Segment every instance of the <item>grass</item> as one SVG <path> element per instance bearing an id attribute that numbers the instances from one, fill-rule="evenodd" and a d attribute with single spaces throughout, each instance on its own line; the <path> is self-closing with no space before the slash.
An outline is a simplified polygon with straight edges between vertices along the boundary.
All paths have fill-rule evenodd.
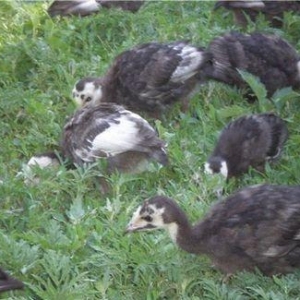
<path id="1" fill-rule="evenodd" d="M 203 166 L 223 126 L 232 119 L 242 114 L 272 110 L 278 113 L 288 122 L 290 136 L 282 158 L 276 166 L 268 166 L 264 176 L 253 171 L 239 180 L 230 182 L 225 189 L 227 195 L 240 187 L 263 182 L 278 184 L 298 184 L 300 175 L 299 149 L 300 137 L 299 94 L 286 89 L 277 93 L 271 102 L 265 99 L 265 92 L 256 79 L 244 74 L 258 96 L 259 102 L 249 105 L 237 90 L 212 82 L 202 87 L 200 92 L 192 99 L 189 113 L 181 114 L 176 106 L 163 122 L 155 123 L 163 139 L 167 140 L 171 166 L 166 168 L 155 166 L 147 173 L 132 175 L 113 174 L 109 179 L 113 187 L 110 194 L 102 196 L 96 179 L 99 175 L 93 167 L 80 170 L 39 170 L 41 180 L 38 186 L 26 186 L 17 174 L 32 155 L 54 148 L 58 145 L 61 129 L 66 119 L 76 108 L 69 97 L 75 80 L 87 75 L 99 75 L 105 72 L 117 54 L 137 44 L 153 40 L 164 41 L 187 39 L 197 45 L 207 45 L 212 38 L 236 28 L 229 14 L 223 11 L 212 13 L 213 2 L 148 2 L 137 15 L 110 9 L 86 18 L 66 18 L 50 19 L 46 12 L 47 2 L 0 1 L 0 117 L 1 146 L 0 151 L 1 206 L 0 213 L 0 249 L 1 265 L 13 275 L 25 282 L 25 290 L 1 294 L 2 299 L 148 299 L 221 299 L 300 299 L 299 272 L 280 277 L 267 278 L 258 273 L 238 273 L 227 283 L 222 283 L 223 275 L 212 268 L 207 258 L 188 254 L 175 247 L 165 233 L 161 232 L 124 236 L 123 232 L 134 210 L 143 199 L 156 194 L 165 194 L 177 200 L 193 222 L 199 220 L 216 200 L 215 181 L 203 175 Z M 289 40 L 300 51 L 297 26 L 300 18 L 289 14 L 282 30 L 269 28 L 263 19 L 247 27 L 246 32 L 257 30 L 279 34 Z"/>

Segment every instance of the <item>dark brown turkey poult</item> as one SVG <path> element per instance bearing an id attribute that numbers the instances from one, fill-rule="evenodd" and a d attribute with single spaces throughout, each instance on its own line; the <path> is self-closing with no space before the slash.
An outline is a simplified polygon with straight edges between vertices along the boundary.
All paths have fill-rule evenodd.
<path id="1" fill-rule="evenodd" d="M 218 9 L 220 7 L 233 11 L 234 15 L 235 21 L 238 25 L 245 27 L 248 23 L 247 16 L 254 23 L 259 14 L 263 14 L 273 27 L 282 27 L 283 23 L 284 12 L 300 13 L 300 1 L 260 1 L 262 0 L 246 1 L 245 0 L 239 1 L 224 0 L 222 1 L 217 1 L 215 5 L 215 9 Z"/>
<path id="2" fill-rule="evenodd" d="M 137 46 L 130 50 L 125 51 L 115 58 L 112 65 L 104 77 L 96 78 L 86 77 L 77 82 L 73 90 L 73 98 L 81 107 L 90 102 L 94 105 L 104 101 L 108 101 L 123 105 L 134 112 L 145 112 L 152 116 L 158 117 L 170 106 L 177 102 L 181 101 L 184 109 L 186 109 L 189 100 L 203 81 L 202 70 L 211 65 L 210 55 L 202 48 L 193 46 L 186 42 L 179 41 L 174 43 L 162 44 L 153 42 Z"/>
<path id="3" fill-rule="evenodd" d="M 274 161 L 279 158 L 284 144 L 288 137 L 288 130 L 284 121 L 279 117 L 272 113 L 258 114 L 243 116 L 231 122 L 223 129 L 213 152 L 205 165 L 205 171 L 209 174 L 220 173 L 227 178 L 237 177 L 248 171 L 250 167 L 254 168 L 263 173 L 266 161 Z"/>
<path id="4" fill-rule="evenodd" d="M 173 241 L 181 248 L 190 253 L 207 255 L 212 261 L 215 267 L 227 274 L 232 274 L 241 270 L 253 271 L 257 268 L 266 275 L 282 274 L 292 272 L 300 267 L 300 186 L 257 185 L 244 188 L 216 204 L 206 216 L 197 224 L 192 226 L 184 213 L 174 200 L 163 196 L 157 196 L 145 201 L 136 211 L 127 227 L 126 232 L 134 232 L 147 230 L 162 229 L 167 230 Z M 156 247 L 158 252 L 160 247 Z"/>
<path id="5" fill-rule="evenodd" d="M 232 32 L 216 38 L 212 40 L 207 49 L 212 55 L 213 67 L 208 69 L 207 76 L 211 79 L 233 86 L 240 88 L 249 88 L 237 70 L 245 71 L 258 77 L 265 86 L 269 97 L 277 90 L 286 87 L 291 87 L 294 89 L 300 89 L 300 57 L 296 50 L 285 40 L 275 35 L 270 35 L 258 33 L 247 34 L 243 34 L 236 32 Z"/>

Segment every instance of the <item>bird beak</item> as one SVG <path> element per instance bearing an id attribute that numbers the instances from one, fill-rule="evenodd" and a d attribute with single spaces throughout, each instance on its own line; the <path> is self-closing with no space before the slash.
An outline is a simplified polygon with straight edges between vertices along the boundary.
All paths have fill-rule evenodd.
<path id="1" fill-rule="evenodd" d="M 147 224 L 143 226 L 138 226 L 133 224 L 135 223 L 129 223 L 129 224 L 125 230 L 124 233 L 124 235 L 138 231 L 147 231 L 152 230 L 157 228 L 151 224 Z"/>
<path id="2" fill-rule="evenodd" d="M 151 224 L 147 223 L 146 221 L 142 219 L 140 213 L 141 209 L 141 205 L 135 212 L 132 217 L 126 229 L 125 230 L 124 234 L 131 233 L 138 231 L 141 231 L 153 229 L 156 227 Z"/>
<path id="3" fill-rule="evenodd" d="M 124 235 L 134 232 L 137 230 L 139 229 L 136 227 L 134 227 L 134 226 L 131 222 L 127 227 L 124 232 Z"/>
<path id="4" fill-rule="evenodd" d="M 134 213 L 125 230 L 124 234 L 131 233 L 136 231 L 142 227 L 140 223 L 141 221 L 140 215 L 141 205 Z"/>

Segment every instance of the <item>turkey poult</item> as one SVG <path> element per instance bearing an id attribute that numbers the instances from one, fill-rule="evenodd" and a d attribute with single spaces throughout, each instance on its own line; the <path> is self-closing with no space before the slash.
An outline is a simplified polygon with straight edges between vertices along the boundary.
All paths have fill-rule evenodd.
<path id="1" fill-rule="evenodd" d="M 156 161 L 163 165 L 167 165 L 168 161 L 166 150 L 166 144 L 158 136 L 156 132 L 145 119 L 136 114 L 117 105 L 109 103 L 103 103 L 96 106 L 87 106 L 78 110 L 71 118 L 64 127 L 62 136 L 61 145 L 62 157 L 76 165 L 81 166 L 85 163 L 91 163 L 100 158 L 106 158 L 108 162 L 108 170 L 111 171 L 117 170 L 123 172 L 137 172 L 143 167 L 145 162 L 150 161 Z"/>
<path id="2" fill-rule="evenodd" d="M 220 173 L 227 178 L 237 177 L 248 171 L 250 166 L 261 172 L 264 172 L 265 161 L 275 161 L 280 155 L 284 144 L 288 137 L 288 130 L 284 121 L 273 113 L 263 113 L 253 115 L 243 116 L 229 123 L 222 131 L 215 148 L 211 156 L 205 164 L 205 172 L 209 174 Z"/>
<path id="3" fill-rule="evenodd" d="M 175 243 L 184 250 L 191 253 L 207 255 L 212 261 L 214 266 L 228 275 L 244 270 L 253 271 L 257 268 L 265 275 L 283 274 L 291 272 L 300 267 L 300 186 L 258 185 L 242 189 L 214 206 L 204 219 L 192 227 L 185 214 L 174 200 L 161 196 L 154 197 L 144 202 L 135 212 L 125 232 L 131 232 L 155 229 L 166 229 Z"/>
<path id="4" fill-rule="evenodd" d="M 212 55 L 213 68 L 208 69 L 207 78 L 233 86 L 240 88 L 248 88 L 247 84 L 242 78 L 238 71 L 239 70 L 245 71 L 258 77 L 265 86 L 269 98 L 273 95 L 275 91 L 285 87 L 291 87 L 294 89 L 300 89 L 300 56 L 292 46 L 285 40 L 275 35 L 269 35 L 258 33 L 253 33 L 249 35 L 236 32 L 232 32 L 216 38 L 212 40 L 207 49 Z"/>
<path id="5" fill-rule="evenodd" d="M 218 9 L 219 7 L 223 7 L 229 10 L 233 10 L 235 21 L 238 25 L 245 27 L 248 23 L 247 16 L 254 23 L 260 13 L 264 15 L 266 19 L 270 22 L 272 26 L 277 27 L 281 27 L 283 23 L 284 12 L 300 13 L 300 1 L 266 1 L 246 0 L 238 1 L 225 0 L 221 1 L 217 1 L 215 5 L 215 9 Z"/>
<path id="6" fill-rule="evenodd" d="M 38 184 L 40 180 L 37 176 L 34 170 L 35 167 L 42 169 L 58 166 L 62 164 L 67 168 L 73 168 L 77 166 L 82 166 L 87 163 L 92 163 L 99 159 L 103 159 L 107 160 L 107 170 L 109 174 L 115 171 L 123 173 L 138 173 L 147 170 L 147 162 L 156 161 L 164 166 L 168 164 L 168 159 L 166 149 L 166 143 L 159 138 L 156 132 L 145 119 L 134 113 L 125 109 L 121 106 L 109 103 L 103 103 L 95 107 L 91 106 L 87 106 L 78 110 L 69 120 L 64 127 L 61 140 L 60 147 L 56 152 L 46 152 L 33 156 L 18 174 L 19 177 L 23 177 L 26 185 L 34 185 Z"/>
<path id="7" fill-rule="evenodd" d="M 98 12 L 102 8 L 100 7 L 109 8 L 116 7 L 125 10 L 133 12 L 137 12 L 142 5 L 143 5 L 144 1 L 137 0 L 133 1 L 122 1 L 100 0 L 54 0 L 48 9 L 48 12 L 51 17 L 60 16 L 67 16 L 74 15 L 83 17 Z"/>
<path id="8" fill-rule="evenodd" d="M 2 292 L 19 289 L 23 289 L 24 288 L 24 284 L 20 281 L 14 278 L 9 275 L 3 270 L 0 267 L 0 293 Z"/>
<path id="9" fill-rule="evenodd" d="M 186 42 L 181 41 L 164 44 L 153 42 L 137 46 L 118 55 L 104 77 L 96 78 L 83 78 L 76 83 L 73 92 L 73 99 L 82 106 L 89 102 L 95 104 L 99 103 L 105 99 L 112 102 L 123 105 L 134 111 L 142 111 L 147 113 L 152 116 L 158 116 L 170 106 L 178 101 L 182 102 L 183 108 L 187 108 L 189 98 L 191 98 L 196 91 L 198 85 L 204 81 L 202 74 L 203 69 L 211 65 L 210 55 L 202 48 L 193 46 Z"/>

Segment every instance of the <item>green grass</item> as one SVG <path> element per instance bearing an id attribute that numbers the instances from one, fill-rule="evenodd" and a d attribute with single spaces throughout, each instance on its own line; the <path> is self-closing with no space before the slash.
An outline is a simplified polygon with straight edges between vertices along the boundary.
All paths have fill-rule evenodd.
<path id="1" fill-rule="evenodd" d="M 202 87 L 200 92 L 192 100 L 189 113 L 181 114 L 176 106 L 163 122 L 156 122 L 162 138 L 168 142 L 170 167 L 162 168 L 154 165 L 149 172 L 136 175 L 113 174 L 109 179 L 113 189 L 106 197 L 101 194 L 96 170 L 92 168 L 81 170 L 40 170 L 41 180 L 39 186 L 26 186 L 17 174 L 32 155 L 58 146 L 62 125 L 75 108 L 70 97 L 72 86 L 80 78 L 87 75 L 99 75 L 105 72 L 117 54 L 139 43 L 155 40 L 160 42 L 187 39 L 197 45 L 207 45 L 212 38 L 235 28 L 229 14 L 223 11 L 212 13 L 213 2 L 149 2 L 137 15 L 108 9 L 91 17 L 51 19 L 46 14 L 47 2 L 28 3 L 17 1 L 6 2 L 0 1 L 0 129 L 1 135 L 0 160 L 1 197 L 0 208 L 0 249 L 1 265 L 26 284 L 26 290 L 1 294 L 2 299 L 138 299 L 221 299 L 300 299 L 299 272 L 280 277 L 267 278 L 259 274 L 239 273 L 227 283 L 222 283 L 223 275 L 212 268 L 207 258 L 186 253 L 178 249 L 163 232 L 122 235 L 134 209 L 146 198 L 156 194 L 167 195 L 177 200 L 193 222 L 201 218 L 216 200 L 216 182 L 203 174 L 203 165 L 212 150 L 221 128 L 230 120 L 243 114 L 273 110 L 282 116 L 288 123 L 290 134 L 282 159 L 274 166 L 268 166 L 264 176 L 252 171 L 239 180 L 230 182 L 225 189 L 227 195 L 240 187 L 263 182 L 278 184 L 298 184 L 300 176 L 299 146 L 300 136 L 299 94 L 284 89 L 274 96 L 273 102 L 266 100 L 264 91 L 255 78 L 244 75 L 261 100 L 253 105 L 246 103 L 239 91 L 213 82 Z M 294 44 L 300 52 L 298 25 L 299 17 L 288 15 L 283 30 L 269 28 L 264 20 L 248 26 L 246 33 L 256 29 L 279 34 Z"/>

